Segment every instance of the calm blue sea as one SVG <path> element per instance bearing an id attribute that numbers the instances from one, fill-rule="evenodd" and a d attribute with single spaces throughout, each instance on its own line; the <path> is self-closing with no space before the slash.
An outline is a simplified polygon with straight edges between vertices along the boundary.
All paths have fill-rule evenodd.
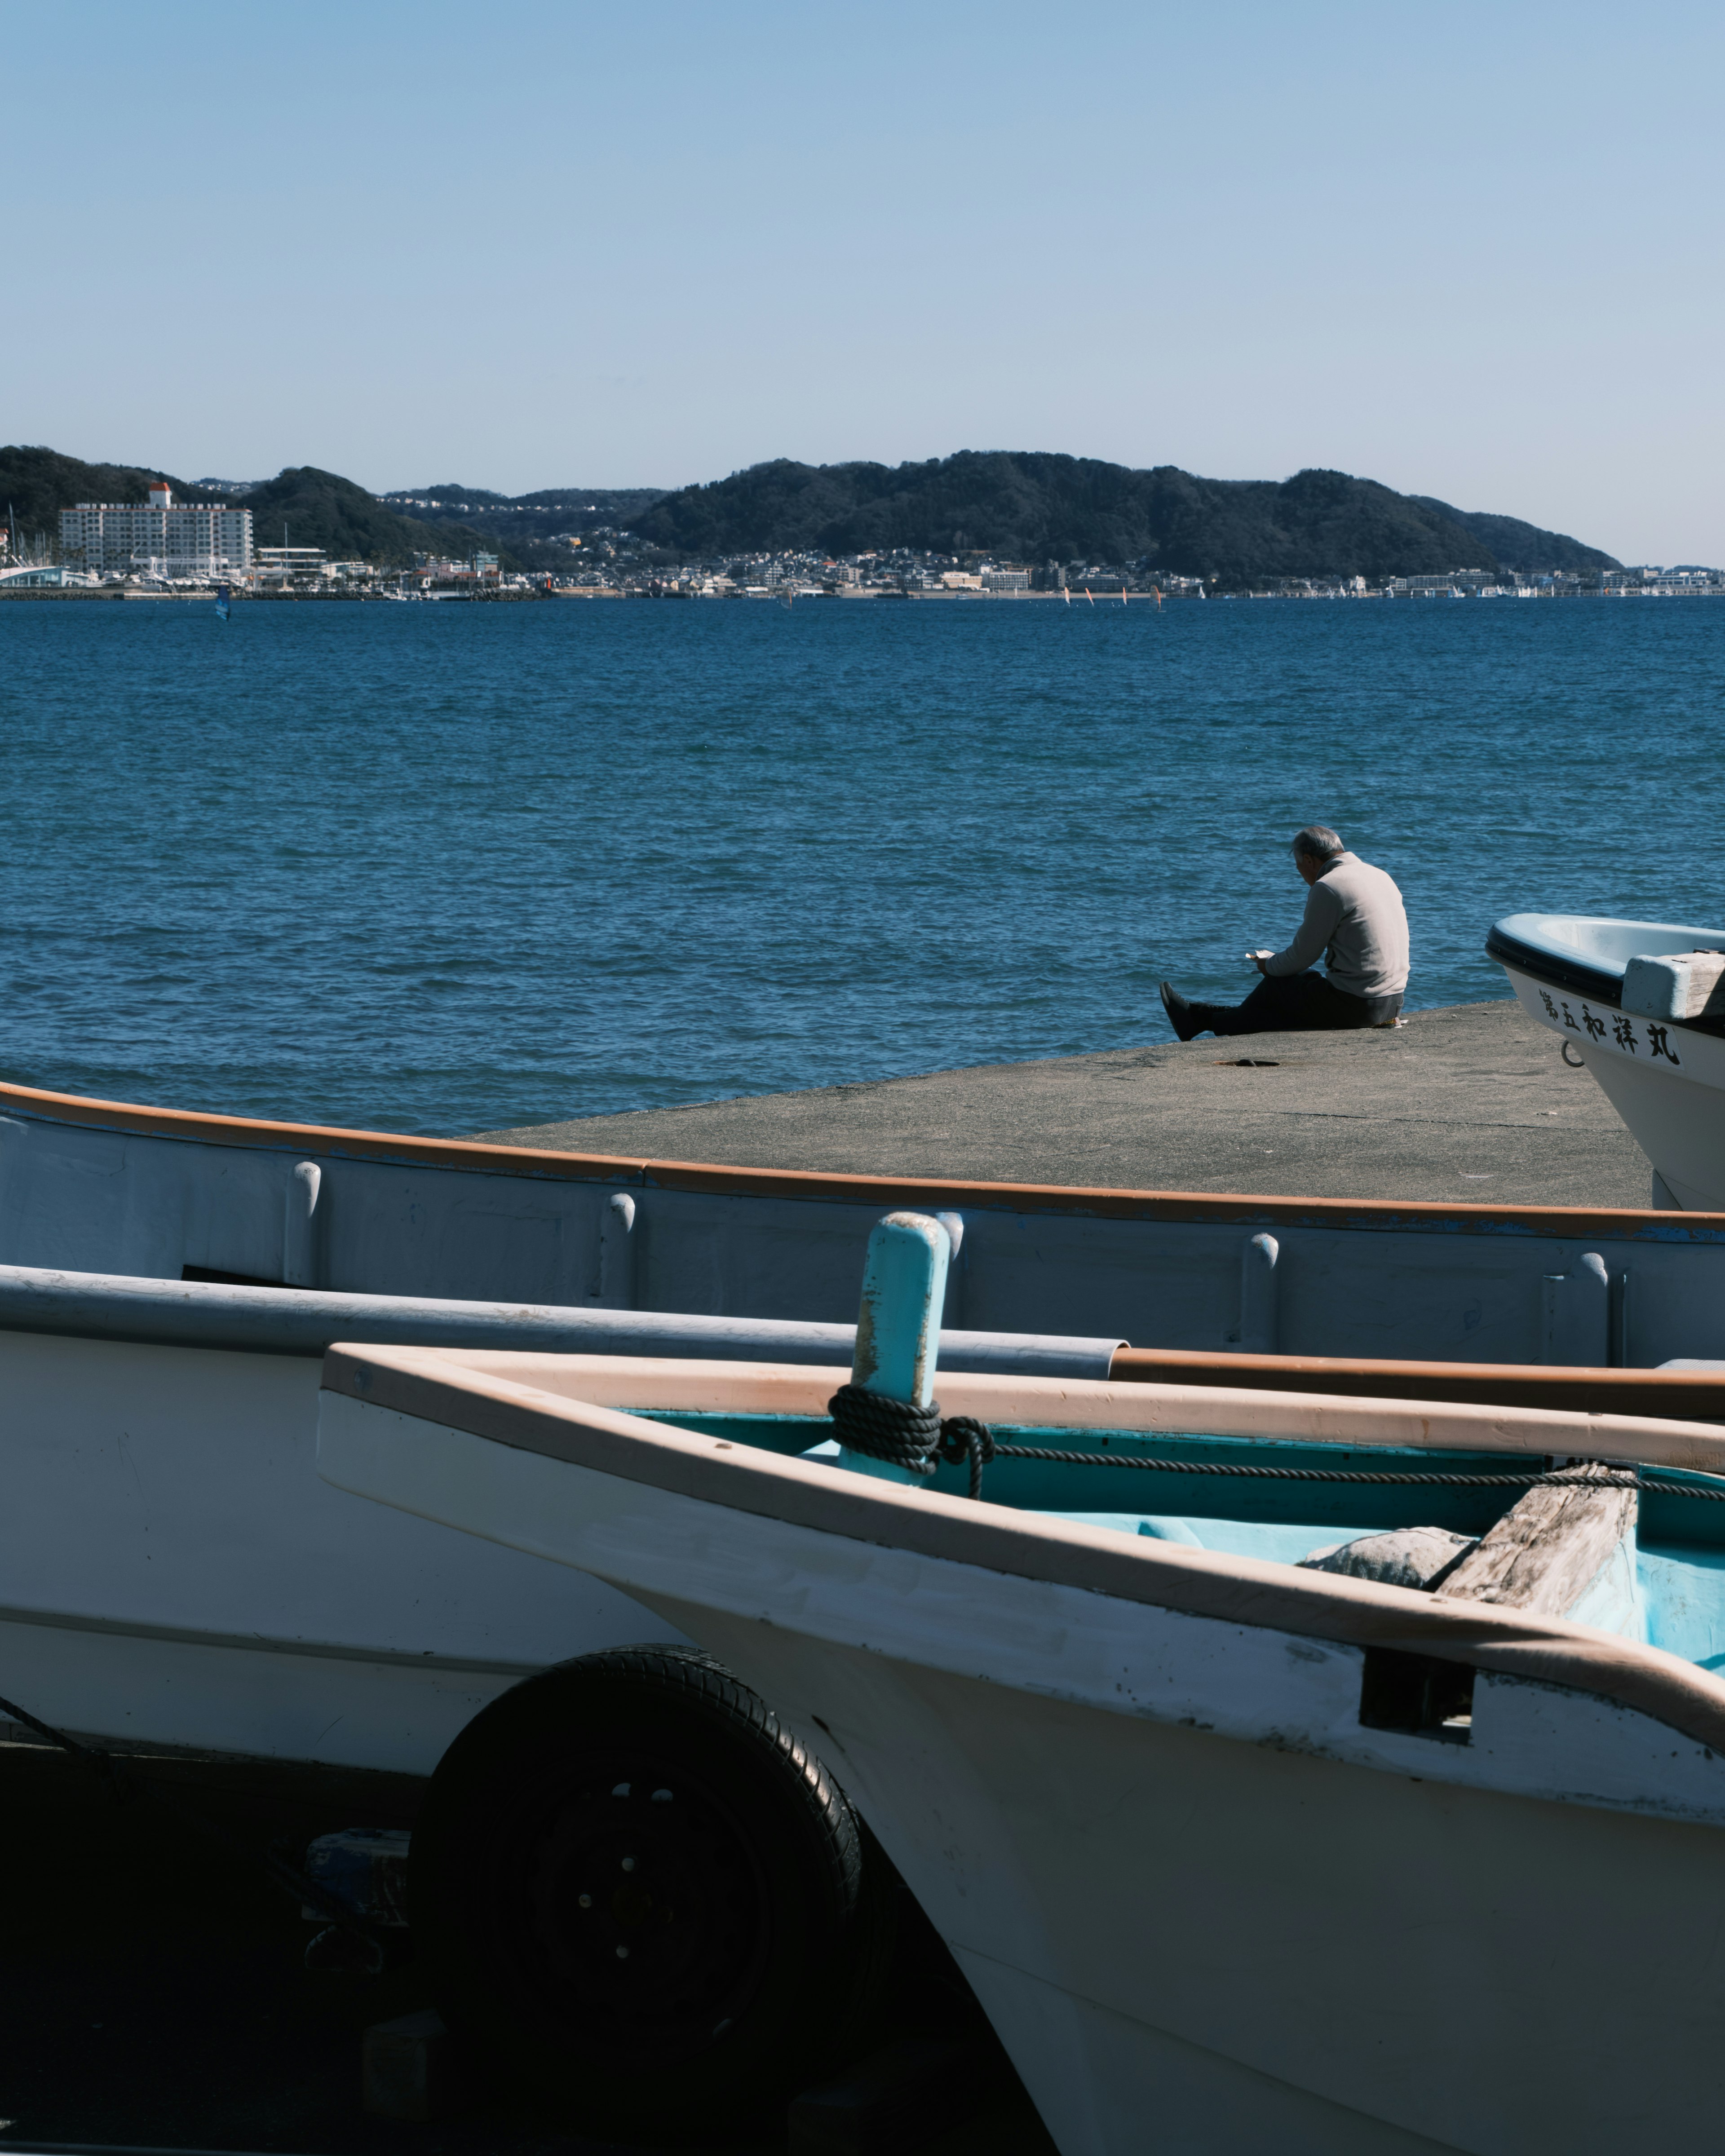
<path id="1" fill-rule="evenodd" d="M 1157 981 L 1233 998 L 1251 984 L 1240 953 L 1289 933 L 1303 896 L 1285 846 L 1301 823 L 1322 819 L 1401 882 L 1414 927 L 1413 1004 L 1501 996 L 1506 985 L 1480 947 L 1494 916 L 1540 906 L 1725 923 L 1720 864 L 1725 606 L 1705 602 L 907 605 L 811 603 L 238 606 L 225 626 L 207 606 L 8 603 L 0 610 L 6 828 L 0 874 L 5 1076 L 53 1088 L 254 1115 L 440 1133 L 1167 1039 Z"/>

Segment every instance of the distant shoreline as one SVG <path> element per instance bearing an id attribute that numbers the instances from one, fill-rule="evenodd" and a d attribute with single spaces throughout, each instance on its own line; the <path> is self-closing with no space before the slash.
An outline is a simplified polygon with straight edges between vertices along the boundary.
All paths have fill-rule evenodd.
<path id="1" fill-rule="evenodd" d="M 1108 590 L 1090 593 L 1080 587 L 1068 591 L 992 592 L 845 590 L 803 593 L 793 602 L 988 604 L 1032 603 L 1150 607 L 1231 603 L 1385 603 L 1401 608 L 1424 601 L 1462 598 L 1478 603 L 1482 595 L 1455 593 L 1218 592 L 1200 599 L 1195 594 L 1169 593 L 1160 600 L 1151 592 Z M 670 600 L 681 603 L 783 604 L 782 595 L 657 593 L 641 590 L 562 588 L 489 593 L 481 599 L 466 593 L 429 595 L 420 603 L 496 603 L 552 601 Z M 37 588 L 0 592 L 0 603 L 101 603 L 126 602 L 213 603 L 218 593 L 214 586 L 187 591 Z M 1493 600 L 1636 602 L 1725 599 L 1725 590 L 1701 589 L 1681 593 L 1643 592 L 1631 589 L 1491 593 Z M 259 593 L 234 588 L 230 594 L 234 604 L 330 603 L 383 603 L 381 595 L 355 591 Z"/>

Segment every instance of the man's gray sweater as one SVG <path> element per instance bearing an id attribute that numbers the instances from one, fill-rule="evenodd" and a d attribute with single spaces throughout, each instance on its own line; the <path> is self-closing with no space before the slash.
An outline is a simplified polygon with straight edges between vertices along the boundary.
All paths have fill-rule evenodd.
<path id="1" fill-rule="evenodd" d="M 1310 890 L 1301 927 L 1288 947 L 1264 963 L 1266 976 L 1290 976 L 1305 972 L 1326 953 L 1327 978 L 1335 988 L 1365 999 L 1404 993 L 1409 971 L 1409 936 L 1404 904 L 1397 886 L 1387 873 L 1346 850 L 1332 860 Z"/>

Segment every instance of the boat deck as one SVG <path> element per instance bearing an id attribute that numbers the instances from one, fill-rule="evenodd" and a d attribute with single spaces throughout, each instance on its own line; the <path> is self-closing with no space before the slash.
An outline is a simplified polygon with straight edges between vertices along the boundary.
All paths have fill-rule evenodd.
<path id="1" fill-rule="evenodd" d="M 1563 1064 L 1557 1044 L 1507 1000 L 1417 1012 L 1394 1032 L 1272 1034 L 1173 1043 L 598 1117 L 484 1134 L 492 1139 L 571 1151 L 614 1152 L 752 1167 L 1145 1188 L 1473 1203 L 1645 1207 L 1651 1182 L 1648 1163 L 1588 1072 Z"/>

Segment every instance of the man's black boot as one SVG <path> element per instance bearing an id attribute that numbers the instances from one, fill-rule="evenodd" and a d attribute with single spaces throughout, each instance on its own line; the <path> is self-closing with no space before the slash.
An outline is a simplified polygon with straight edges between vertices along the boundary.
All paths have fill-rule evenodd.
<path id="1" fill-rule="evenodd" d="M 1164 980 L 1160 984 L 1160 993 L 1169 1021 L 1180 1041 L 1188 1042 L 1206 1029 L 1210 1022 L 1205 1007 L 1192 1004 Z"/>

